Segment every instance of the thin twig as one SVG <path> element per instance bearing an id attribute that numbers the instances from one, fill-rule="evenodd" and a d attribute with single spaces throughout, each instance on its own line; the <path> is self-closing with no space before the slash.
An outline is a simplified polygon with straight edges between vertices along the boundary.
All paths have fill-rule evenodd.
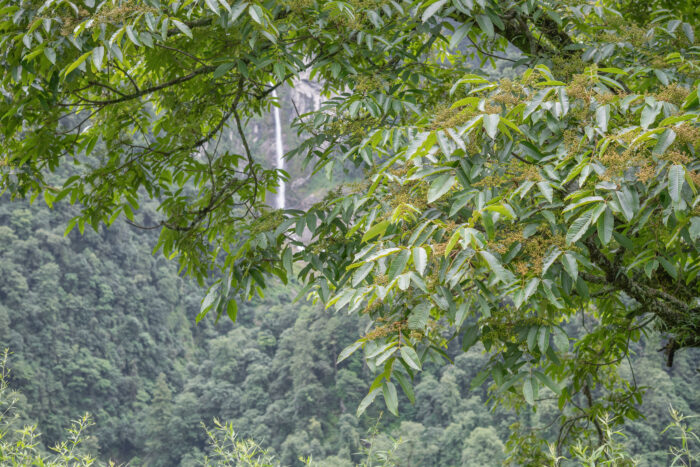
<path id="1" fill-rule="evenodd" d="M 467 38 L 471 43 L 481 54 L 494 58 L 501 60 L 509 61 L 514 63 L 518 61 L 519 60 L 515 60 L 505 57 L 504 57 L 487 52 L 480 48 L 471 38 L 467 36 Z"/>

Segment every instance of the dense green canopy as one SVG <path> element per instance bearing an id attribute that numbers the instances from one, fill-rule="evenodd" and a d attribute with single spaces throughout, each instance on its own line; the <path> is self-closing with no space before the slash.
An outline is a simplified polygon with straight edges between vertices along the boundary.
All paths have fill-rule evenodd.
<path id="1" fill-rule="evenodd" d="M 302 1 L 258 2 L 143 0 L 93 2 L 0 0 L 0 60 L 6 71 L 1 82 L 2 187 L 16 197 L 43 195 L 49 205 L 65 197 L 82 208 L 67 228 L 110 224 L 122 214 L 131 222 L 161 230 L 158 248 L 203 283 L 208 276 L 219 278 L 205 298 L 200 316 L 211 310 L 236 318 L 237 301 L 261 292 L 272 277 L 300 276 L 311 295 L 340 310 L 367 314 L 374 323 L 365 336 L 341 355 L 341 360 L 362 347 L 376 377 L 359 413 L 381 393 L 390 411 L 398 411 L 396 381 L 411 399 L 411 380 L 426 359 L 442 355 L 447 342 L 461 338 L 465 351 L 480 340 L 491 358 L 473 384 L 492 381 L 495 398 L 511 405 L 535 404 L 544 390 L 556 393 L 561 411 L 559 448 L 571 438 L 603 437 L 596 418 L 607 410 L 622 418 L 635 417 L 642 390 L 616 373 L 632 342 L 654 328 L 667 335 L 666 357 L 670 365 L 677 349 L 700 346 L 700 250 L 699 67 L 693 2 L 651 5 L 649 15 L 640 15 L 633 2 L 557 0 Z M 353 164 L 367 168 L 367 180 L 332 191 L 323 202 L 306 211 L 270 209 L 266 200 L 286 174 L 264 167 L 251 149 L 248 121 L 275 106 L 273 91 L 303 75 L 318 79 L 327 98 L 320 110 L 299 116 L 296 124 L 305 141 L 288 156 L 306 159 L 317 170 Z M 509 80 L 471 66 L 475 57 L 485 63 L 515 66 Z M 143 220 L 136 211 L 144 198 L 158 199 L 160 218 Z M 223 130 L 237 132 L 239 153 L 215 149 Z M 522 434 L 522 455 L 532 458 L 539 449 Z M 75 174 L 65 179 L 53 174 L 60 165 Z"/>

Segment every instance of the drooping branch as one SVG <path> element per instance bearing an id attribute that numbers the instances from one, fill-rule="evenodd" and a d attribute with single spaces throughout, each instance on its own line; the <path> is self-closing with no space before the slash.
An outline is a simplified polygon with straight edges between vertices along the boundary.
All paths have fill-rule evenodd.
<path id="1" fill-rule="evenodd" d="M 163 44 L 154 44 L 158 47 L 163 49 L 172 51 L 185 56 L 195 61 L 203 66 L 208 66 L 202 59 L 198 57 L 181 49 Z"/>
<path id="2" fill-rule="evenodd" d="M 566 55 L 570 53 L 575 42 L 564 29 L 546 14 L 525 14 L 519 11 L 511 10 L 501 14 L 504 28 L 498 33 L 524 53 L 535 56 L 543 49 L 552 54 L 562 54 Z M 451 15 L 451 18 L 461 23 L 473 21 L 473 18 L 461 12 L 457 11 Z M 504 60 L 517 61 L 508 58 L 492 54 L 481 47 L 479 51 L 485 55 Z"/>
<path id="3" fill-rule="evenodd" d="M 79 99 L 91 105 L 105 106 L 124 102 L 138 98 L 188 81 L 198 76 L 212 72 L 217 68 L 213 66 L 203 66 L 193 71 L 187 75 L 182 76 L 158 85 L 143 89 L 137 92 L 130 94 L 123 95 L 118 98 L 97 101 L 78 96 Z"/>
<path id="4" fill-rule="evenodd" d="M 469 37 L 468 38 L 468 39 L 474 48 L 483 55 L 494 58 L 495 59 L 507 61 L 515 63 L 517 60 L 502 56 L 490 53 L 485 51 L 481 48 L 479 46 L 476 42 Z"/>
<path id="5" fill-rule="evenodd" d="M 585 272 L 580 273 L 581 277 L 590 282 L 611 286 L 625 293 L 638 302 L 647 311 L 658 317 L 672 334 L 678 330 L 682 325 L 689 329 L 681 335 L 673 335 L 670 343 L 668 361 L 673 362 L 672 352 L 681 347 L 700 347 L 700 309 L 691 305 L 675 296 L 629 275 L 623 272 L 623 267 L 620 254 L 612 261 L 603 254 L 593 240 L 589 239 L 585 242 L 590 254 L 590 260 L 604 272 L 604 277 Z"/>

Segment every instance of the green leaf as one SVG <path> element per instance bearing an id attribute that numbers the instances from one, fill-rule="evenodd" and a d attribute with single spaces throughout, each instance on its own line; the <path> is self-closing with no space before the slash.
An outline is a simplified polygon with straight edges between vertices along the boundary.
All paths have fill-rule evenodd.
<path id="1" fill-rule="evenodd" d="M 423 13 L 421 19 L 424 24 L 447 3 L 447 0 L 440 0 L 431 4 Z"/>
<path id="2" fill-rule="evenodd" d="M 486 34 L 489 39 L 493 38 L 495 33 L 493 23 L 489 16 L 481 14 L 476 16 L 475 18 L 482 31 Z"/>
<path id="3" fill-rule="evenodd" d="M 540 279 L 535 277 L 530 280 L 524 289 L 523 294 L 523 303 L 527 302 L 528 299 L 536 292 L 538 287 L 540 283 Z"/>
<path id="4" fill-rule="evenodd" d="M 369 345 L 366 349 L 366 359 L 371 359 L 376 357 L 390 349 L 397 346 L 397 341 L 392 341 L 383 345 L 371 347 Z"/>
<path id="5" fill-rule="evenodd" d="M 407 345 L 403 345 L 400 350 L 400 353 L 403 361 L 410 367 L 418 371 L 422 370 L 421 369 L 421 364 L 420 359 L 417 354 L 415 350 L 411 347 Z"/>
<path id="6" fill-rule="evenodd" d="M 669 79 L 669 75 L 660 69 L 654 69 L 653 71 L 654 75 L 658 78 L 660 82 L 666 86 L 669 85 L 670 81 Z"/>
<path id="7" fill-rule="evenodd" d="M 507 204 L 490 204 L 484 208 L 484 211 L 489 211 L 496 212 L 500 214 L 507 219 L 515 219 L 515 213 L 511 207 Z"/>
<path id="8" fill-rule="evenodd" d="M 259 5 L 253 4 L 249 6 L 248 12 L 251 18 L 257 23 L 262 25 L 263 23 L 263 13 L 262 9 Z"/>
<path id="9" fill-rule="evenodd" d="M 469 350 L 478 340 L 479 336 L 479 329 L 478 325 L 474 325 L 469 327 L 465 333 L 463 338 L 462 345 L 462 350 L 465 352 Z"/>
<path id="10" fill-rule="evenodd" d="M 487 134 L 491 139 L 495 139 L 498 133 L 498 124 L 500 120 L 500 116 L 497 114 L 488 114 L 483 117 L 483 125 L 484 129 Z"/>
<path id="11" fill-rule="evenodd" d="M 600 196 L 588 196 L 590 197 L 585 197 L 566 207 L 561 213 L 565 213 L 576 209 L 583 206 L 596 202 L 601 202 L 606 200 Z"/>
<path id="12" fill-rule="evenodd" d="M 567 244 L 572 244 L 578 241 L 586 232 L 589 228 L 593 212 L 590 210 L 585 212 L 580 216 L 574 220 L 567 232 L 566 236 L 566 240 Z"/>
<path id="13" fill-rule="evenodd" d="M 134 215 L 132 210 L 129 204 L 124 204 L 123 206 L 123 210 L 125 215 L 127 218 L 128 219 L 133 222 L 134 218 Z"/>
<path id="14" fill-rule="evenodd" d="M 178 29 L 184 34 L 191 39 L 193 38 L 192 32 L 190 28 L 185 24 L 182 22 L 178 20 L 174 19 L 170 19 L 176 27 Z"/>
<path id="15" fill-rule="evenodd" d="M 671 263 L 668 259 L 662 256 L 658 256 L 657 258 L 659 262 L 666 271 L 674 280 L 678 280 L 678 270 L 675 265 Z"/>
<path id="16" fill-rule="evenodd" d="M 597 227 L 598 235 L 600 240 L 603 245 L 607 245 L 611 240 L 614 227 L 614 216 L 610 208 L 606 208 L 604 214 L 598 218 L 597 223 Z"/>
<path id="17" fill-rule="evenodd" d="M 125 29 L 126 30 L 126 34 L 129 39 L 132 43 L 138 47 L 142 46 L 136 35 L 131 25 L 127 25 Z"/>
<path id="18" fill-rule="evenodd" d="M 64 232 L 64 237 L 68 236 L 78 222 L 78 218 L 72 218 L 68 223 Z"/>
<path id="19" fill-rule="evenodd" d="M 427 197 L 427 201 L 431 203 L 435 201 L 441 197 L 450 190 L 456 181 L 455 176 L 448 173 L 440 176 L 433 181 L 428 191 Z"/>
<path id="20" fill-rule="evenodd" d="M 616 231 L 613 231 L 613 236 L 616 240 L 619 243 L 626 249 L 629 251 L 633 251 L 635 247 L 634 248 L 634 244 L 629 238 L 622 234 Z"/>
<path id="21" fill-rule="evenodd" d="M 51 63 L 55 65 L 56 63 L 56 53 L 54 49 L 49 47 L 43 48 L 43 52 L 46 57 Z"/>
<path id="22" fill-rule="evenodd" d="M 397 275 L 402 273 L 408 262 L 411 253 L 407 250 L 403 250 L 395 256 L 389 267 L 388 272 L 388 279 L 390 283 Z"/>
<path id="23" fill-rule="evenodd" d="M 562 253 L 561 249 L 554 247 L 550 252 L 543 260 L 542 275 L 544 275 L 551 266 Z"/>
<path id="24" fill-rule="evenodd" d="M 553 188 L 552 188 L 550 183 L 546 181 L 542 181 L 537 183 L 537 186 L 541 194 L 551 203 L 553 200 Z"/>
<path id="25" fill-rule="evenodd" d="M 374 401 L 379 393 L 381 392 L 382 388 L 376 388 L 369 392 L 363 399 L 360 403 L 357 410 L 356 415 L 359 418 Z"/>
<path id="26" fill-rule="evenodd" d="M 627 221 L 631 221 L 634 217 L 635 213 L 633 202 L 633 199 L 629 191 L 623 187 L 623 190 L 614 192 L 616 197 L 623 214 L 623 215 Z"/>
<path id="27" fill-rule="evenodd" d="M 491 211 L 483 210 L 480 219 L 486 233 L 486 237 L 489 239 L 495 239 L 496 226 L 494 220 L 494 216 Z"/>
<path id="28" fill-rule="evenodd" d="M 450 253 L 456 245 L 460 238 L 461 238 L 461 234 L 459 229 L 458 229 L 453 232 L 453 233 L 448 242 L 445 249 L 444 256 L 444 257 L 448 257 Z"/>
<path id="29" fill-rule="evenodd" d="M 205 2 L 211 11 L 218 16 L 220 16 L 219 7 L 219 3 L 215 0 L 205 0 Z"/>
<path id="30" fill-rule="evenodd" d="M 377 366 L 382 364 L 398 350 L 398 347 L 395 346 L 388 349 L 377 357 L 374 363 Z"/>
<path id="31" fill-rule="evenodd" d="M 538 339 L 538 346 L 541 353 L 545 353 L 549 345 L 549 329 L 544 326 L 539 328 L 537 339 Z"/>
<path id="32" fill-rule="evenodd" d="M 521 134 L 522 134 L 522 130 L 512 122 L 508 119 L 502 116 L 500 117 L 499 126 L 503 125 L 510 128 L 515 131 Z"/>
<path id="33" fill-rule="evenodd" d="M 460 304 L 455 315 L 454 324 L 455 326 L 460 327 L 464 321 L 471 306 L 471 299 L 470 299 Z"/>
<path id="34" fill-rule="evenodd" d="M 201 320 L 206 313 L 211 309 L 215 302 L 219 297 L 218 291 L 220 284 L 219 282 L 211 287 L 202 302 L 199 315 L 197 317 L 197 322 Z"/>
<path id="35" fill-rule="evenodd" d="M 657 143 L 652 151 L 653 154 L 660 155 L 666 152 L 666 151 L 674 141 L 676 137 L 676 133 L 671 129 L 666 129 L 659 137 Z"/>
<path id="36" fill-rule="evenodd" d="M 212 75 L 213 79 L 217 79 L 224 75 L 229 71 L 234 68 L 235 64 L 235 62 L 229 62 L 218 66 L 214 71 Z"/>
<path id="37" fill-rule="evenodd" d="M 384 234 L 390 224 L 390 223 L 387 219 L 376 224 L 366 232 L 363 236 L 361 241 L 364 242 L 373 239 L 373 238 Z"/>
<path id="38" fill-rule="evenodd" d="M 556 394 L 561 394 L 561 389 L 550 377 L 543 373 L 539 371 L 534 371 L 533 373 L 535 377 L 547 387 L 552 390 Z"/>
<path id="39" fill-rule="evenodd" d="M 450 38 L 450 42 L 449 46 L 451 50 L 457 48 L 462 41 L 466 36 L 472 27 L 473 23 L 467 22 L 461 25 Z"/>
<path id="40" fill-rule="evenodd" d="M 693 26 L 687 22 L 683 22 L 685 23 L 682 23 L 682 29 L 688 40 L 690 44 L 693 44 L 695 41 Z M 697 13 L 698 9 L 696 7 L 696 15 Z"/>
<path id="41" fill-rule="evenodd" d="M 92 54 L 92 60 L 93 64 L 98 71 L 102 69 L 102 66 L 104 55 L 105 50 L 103 46 L 98 46 L 93 49 Z"/>
<path id="42" fill-rule="evenodd" d="M 569 350 L 569 343 L 568 338 L 566 334 L 562 329 L 558 327 L 553 327 L 553 336 L 554 344 L 560 352 L 565 352 Z"/>
<path id="43" fill-rule="evenodd" d="M 397 392 L 394 384 L 389 381 L 385 381 L 382 387 L 383 396 L 387 407 L 390 412 L 396 416 L 398 416 L 398 403 Z"/>
<path id="44" fill-rule="evenodd" d="M 412 249 L 412 255 L 415 268 L 419 275 L 423 275 L 427 266 L 428 256 L 426 250 L 422 247 L 416 247 Z"/>
<path id="45" fill-rule="evenodd" d="M 152 48 L 153 48 L 154 44 L 153 43 L 153 39 L 152 35 L 148 32 L 147 31 L 143 31 L 139 33 L 139 39 L 141 43 L 147 47 Z"/>
<path id="46" fill-rule="evenodd" d="M 523 395 L 526 402 L 530 405 L 535 405 L 535 388 L 536 384 L 531 377 L 526 377 L 523 386 Z"/>
<path id="47" fill-rule="evenodd" d="M 397 381 L 402 388 L 407 397 L 412 404 L 415 403 L 415 396 L 411 382 L 407 380 L 407 376 L 402 373 L 397 371 L 393 373 L 393 376 Z"/>
<path id="48" fill-rule="evenodd" d="M 53 202 L 55 201 L 55 197 L 50 191 L 46 190 L 44 191 L 43 192 L 43 196 L 45 201 L 47 205 L 50 209 L 53 209 Z M 117 213 L 118 215 L 118 210 Z"/>
<path id="49" fill-rule="evenodd" d="M 231 6 L 229 5 L 227 0 L 218 0 L 218 3 L 230 14 L 232 11 Z"/>
<path id="50" fill-rule="evenodd" d="M 662 110 L 662 105 L 658 102 L 653 105 L 648 105 L 643 108 L 641 115 L 640 124 L 642 128 L 646 129 L 654 122 L 656 118 Z"/>
<path id="51" fill-rule="evenodd" d="M 352 282 L 352 287 L 357 287 L 369 274 L 375 266 L 376 263 L 372 262 L 368 262 L 361 265 L 353 275 Z"/>
<path id="52" fill-rule="evenodd" d="M 393 247 L 391 248 L 386 248 L 381 250 L 366 260 L 366 262 L 371 262 L 391 255 L 403 249 L 397 247 Z M 365 262 L 361 263 L 362 264 Z"/>
<path id="53" fill-rule="evenodd" d="M 342 350 L 337 359 L 336 363 L 339 363 L 348 358 L 364 344 L 364 340 L 360 340 Z"/>
<path id="54" fill-rule="evenodd" d="M 603 133 L 607 132 L 610 115 L 610 105 L 601 105 L 596 110 L 596 121 L 598 126 Z"/>
<path id="55" fill-rule="evenodd" d="M 483 250 L 478 252 L 486 262 L 490 269 L 501 282 L 508 283 L 512 278 L 512 274 L 505 269 L 500 262 L 494 255 L 487 251 Z"/>
<path id="56" fill-rule="evenodd" d="M 700 237 L 700 217 L 693 217 L 691 220 L 691 224 L 688 230 L 692 241 L 697 241 Z"/>
<path id="57" fill-rule="evenodd" d="M 287 247 L 284 251 L 282 257 L 282 262 L 288 277 L 292 278 L 293 274 L 293 252 L 291 247 Z"/>
<path id="58" fill-rule="evenodd" d="M 668 191 L 670 196 L 674 203 L 678 203 L 681 199 L 683 186 L 685 177 L 685 167 L 681 165 L 676 164 L 671 166 L 668 172 Z"/>
<path id="59" fill-rule="evenodd" d="M 414 308 L 410 313 L 408 319 L 408 325 L 411 330 L 424 331 L 428 321 L 430 315 L 430 311 L 432 307 L 430 303 L 422 302 L 414 307 Z"/>
<path id="60" fill-rule="evenodd" d="M 598 71 L 601 72 L 617 74 L 624 75 L 628 75 L 628 73 L 623 70 L 619 68 L 611 67 L 607 67 L 605 68 L 598 68 Z"/>
<path id="61" fill-rule="evenodd" d="M 238 306 L 238 305 L 235 299 L 230 299 L 232 300 L 229 300 L 226 306 L 226 312 L 230 320 L 235 323 L 237 318 Z"/>
<path id="62" fill-rule="evenodd" d="M 534 352 L 534 351 L 536 347 L 538 331 L 539 331 L 539 327 L 537 326 L 532 326 L 529 330 L 526 341 L 528 349 L 530 352 Z"/>
<path id="63" fill-rule="evenodd" d="M 82 64 L 88 57 L 92 55 L 93 51 L 90 51 L 83 54 L 75 61 L 64 70 L 63 75 L 65 77 L 68 75 Z"/>
<path id="64" fill-rule="evenodd" d="M 242 2 L 238 4 L 232 9 L 232 10 L 229 21 L 232 23 L 236 21 L 240 15 L 244 12 L 248 5 L 248 3 L 246 2 Z"/>
<path id="65" fill-rule="evenodd" d="M 567 253 L 563 255 L 563 256 L 561 261 L 566 271 L 572 279 L 573 282 L 576 282 L 578 275 L 578 263 L 575 257 L 571 253 Z"/>
<path id="66" fill-rule="evenodd" d="M 487 368 L 482 370 L 474 377 L 470 383 L 470 386 L 472 390 L 473 390 L 479 387 L 485 382 L 488 377 L 490 373 L 489 369 Z"/>

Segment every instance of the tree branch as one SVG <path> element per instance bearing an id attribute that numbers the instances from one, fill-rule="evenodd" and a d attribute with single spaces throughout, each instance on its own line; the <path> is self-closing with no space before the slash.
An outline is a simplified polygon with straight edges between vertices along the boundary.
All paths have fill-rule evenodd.
<path id="1" fill-rule="evenodd" d="M 217 68 L 213 66 L 203 66 L 184 76 L 179 77 L 167 82 L 148 88 L 140 90 L 140 91 L 117 98 L 99 101 L 95 101 L 87 99 L 81 96 L 77 96 L 82 100 L 92 105 L 98 105 L 103 106 L 115 104 L 135 99 L 143 96 L 190 80 L 198 76 L 214 71 Z"/>

